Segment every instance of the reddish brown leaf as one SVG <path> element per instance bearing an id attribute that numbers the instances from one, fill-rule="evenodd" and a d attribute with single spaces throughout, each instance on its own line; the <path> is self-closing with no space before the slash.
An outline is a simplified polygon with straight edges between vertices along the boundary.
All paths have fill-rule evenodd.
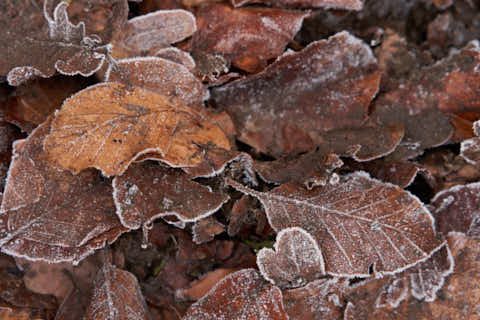
<path id="1" fill-rule="evenodd" d="M 216 220 L 213 216 L 209 216 L 196 222 L 192 228 L 193 238 L 193 242 L 197 244 L 201 244 L 213 240 L 215 235 L 217 235 L 225 231 L 225 226 L 221 223 Z"/>
<path id="2" fill-rule="evenodd" d="M 106 74 L 106 81 L 117 81 L 129 86 L 135 86 L 143 88 L 165 96 L 177 98 L 185 104 L 192 107 L 201 107 L 204 98 L 206 97 L 207 93 L 202 83 L 191 73 L 183 65 L 160 58 L 152 57 L 119 60 L 116 65 L 109 68 Z"/>
<path id="3" fill-rule="evenodd" d="M 195 222 L 212 214 L 216 211 L 230 198 L 221 192 L 214 192 L 209 188 L 189 180 L 183 172 L 162 167 L 156 164 L 143 163 L 133 165 L 121 176 L 117 177 L 113 180 L 114 198 L 118 215 L 123 225 L 131 229 L 135 229 L 151 225 L 155 219 L 162 217 L 175 217 L 183 227 L 187 222 Z"/>
<path id="4" fill-rule="evenodd" d="M 65 101 L 61 110 L 57 112 L 50 133 L 46 138 L 44 147 L 49 157 L 54 164 L 64 170 L 70 170 L 76 173 L 88 167 L 98 167 L 105 176 L 118 175 L 122 174 L 133 160 L 143 153 L 153 152 L 163 161 L 174 167 L 183 167 L 199 165 L 203 160 L 201 145 L 209 144 L 229 150 L 230 143 L 220 128 L 206 119 L 198 112 L 184 105 L 179 101 L 136 87 L 131 88 L 122 84 L 113 82 L 92 86 L 78 93 Z"/>
<path id="5" fill-rule="evenodd" d="M 42 10 L 42 5 L 34 1 L 25 0 L 19 1 L 8 0 L 2 2 L 0 9 L 0 50 L 2 58 L 0 62 L 0 75 L 6 75 L 10 85 L 18 85 L 24 81 L 36 76 L 51 77 L 56 71 L 68 75 L 80 74 L 84 76 L 89 76 L 99 69 L 102 65 L 109 47 L 101 45 L 101 40 L 96 36 L 89 37 L 85 35 L 85 26 L 83 22 L 76 25 L 70 23 L 67 13 L 68 4 L 64 1 L 59 2 L 51 16 L 47 8 L 48 0 L 44 2 L 46 10 Z M 14 28 L 15 32 L 10 31 Z"/>
<path id="6" fill-rule="evenodd" d="M 440 192 L 433 198 L 431 204 L 434 208 L 433 213 L 435 217 L 437 229 L 445 235 L 451 232 L 458 232 L 463 233 L 470 237 L 480 238 L 480 183 L 470 183 L 472 184 L 459 185 Z"/>
<path id="7" fill-rule="evenodd" d="M 264 68 L 269 60 L 280 56 L 289 42 L 300 29 L 304 18 L 309 15 L 309 12 L 299 12 L 276 9 L 258 8 L 234 9 L 230 6 L 221 4 L 204 5 L 196 11 L 198 30 L 194 35 L 192 44 L 194 55 L 199 53 L 211 55 L 221 55 L 235 66 L 248 72 L 255 72 Z"/>
<path id="8" fill-rule="evenodd" d="M 95 281 L 95 285 L 94 292 L 84 318 L 86 320 L 99 319 L 97 320 L 106 319 L 123 319 L 142 320 L 151 319 L 149 312 L 143 297 L 137 280 L 134 275 L 129 272 L 117 268 L 109 263 L 105 263 L 99 272 Z"/>
<path id="9" fill-rule="evenodd" d="M 226 110 L 232 117 L 239 134 L 239 139 L 261 152 L 277 156 L 307 151 L 324 142 L 323 134 L 328 131 L 361 126 L 367 117 L 368 105 L 377 92 L 380 79 L 376 61 L 370 49 L 365 43 L 346 32 L 342 32 L 324 41 L 316 41 L 300 52 L 284 55 L 259 74 L 246 79 L 238 80 L 224 86 L 212 89 L 212 95 L 218 105 Z"/>
<path id="10" fill-rule="evenodd" d="M 361 10 L 363 7 L 363 0 L 231 0 L 232 4 L 237 7 L 247 4 L 254 3 L 261 3 L 274 6 L 285 7 L 311 7 L 327 9 Z"/>
<path id="11" fill-rule="evenodd" d="M 239 270 L 233 269 L 222 269 L 217 269 L 207 274 L 199 280 L 192 282 L 189 289 L 181 289 L 176 291 L 175 296 L 180 299 L 186 300 L 197 301 L 205 295 L 219 282 L 224 278 L 230 274 Z"/>
<path id="12" fill-rule="evenodd" d="M 461 147 L 460 154 L 469 164 L 476 165 L 480 160 L 480 121 L 476 121 L 473 125 L 473 130 L 476 137 L 469 139 L 465 140 L 461 143 Z"/>
<path id="13" fill-rule="evenodd" d="M 158 50 L 155 54 L 155 56 L 181 64 L 185 67 L 191 72 L 194 72 L 194 70 L 196 66 L 194 59 L 192 58 L 190 54 L 175 47 L 166 47 L 168 48 L 163 48 Z"/>
<path id="14" fill-rule="evenodd" d="M 205 296 L 190 307 L 183 319 L 188 320 L 219 319 L 270 319 L 274 320 L 281 319 L 288 319 L 283 307 L 281 290 L 276 287 L 263 280 L 259 273 L 253 269 L 244 269 L 229 275 L 219 282 Z"/>
<path id="15" fill-rule="evenodd" d="M 113 189 L 94 172 L 88 170 L 76 177 L 67 172 L 61 172 L 49 166 L 41 144 L 48 131 L 51 121 L 47 121 L 34 130 L 27 140 L 16 143 L 15 153 L 10 168 L 1 208 L 0 243 L 3 251 L 11 255 L 28 259 L 55 262 L 67 261 L 78 262 L 95 250 L 115 241 L 124 230 L 115 214 L 115 208 L 111 194 Z"/>
<path id="16" fill-rule="evenodd" d="M 270 225 L 276 232 L 291 227 L 301 227 L 314 237 L 324 256 L 326 271 L 331 274 L 346 276 L 369 276 L 369 269 L 372 264 L 376 275 L 397 273 L 426 259 L 443 243 L 436 238 L 432 217 L 428 211 L 416 197 L 398 187 L 372 179 L 365 173 L 359 172 L 344 177 L 335 185 L 329 185 L 308 190 L 295 183 L 285 184 L 267 193 L 259 192 L 247 188 L 231 180 L 226 182 L 241 191 L 258 198 L 265 208 Z"/>
<path id="17" fill-rule="evenodd" d="M 288 288 L 304 286 L 309 282 L 324 275 L 325 275 L 325 267 L 321 250 L 318 246 L 316 241 L 309 233 L 302 229 L 297 227 L 282 229 L 277 235 L 275 246 L 275 251 L 268 248 L 261 249 L 257 256 L 257 262 L 260 271 L 264 278 L 281 288 Z"/>

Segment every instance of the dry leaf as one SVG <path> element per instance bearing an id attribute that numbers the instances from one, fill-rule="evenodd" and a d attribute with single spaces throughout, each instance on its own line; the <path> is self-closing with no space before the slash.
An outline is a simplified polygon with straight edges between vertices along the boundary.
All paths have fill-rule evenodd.
<path id="1" fill-rule="evenodd" d="M 161 217 L 174 217 L 183 225 L 188 222 L 195 222 L 211 215 L 221 207 L 229 198 L 225 193 L 214 191 L 210 188 L 189 180 L 184 173 L 178 170 L 161 167 L 160 165 L 151 163 L 134 164 L 121 176 L 115 177 L 113 181 L 114 197 L 118 215 L 123 225 L 131 229 L 137 229 L 141 227 L 151 226 L 154 220 Z"/>
<path id="2" fill-rule="evenodd" d="M 325 267 L 321 250 L 318 246 L 316 241 L 309 233 L 302 229 L 297 227 L 282 229 L 277 235 L 275 246 L 275 251 L 268 248 L 261 249 L 257 256 L 257 262 L 260 271 L 264 278 L 281 288 L 288 288 L 304 286 L 311 281 L 325 275 Z"/>
<path id="3" fill-rule="evenodd" d="M 281 7 L 310 7 L 328 9 L 358 10 L 363 10 L 363 0 L 231 0 L 232 4 L 236 7 L 248 4 L 255 3 L 263 3 L 263 4 Z"/>
<path id="4" fill-rule="evenodd" d="M 118 320 L 122 319 L 141 320 L 151 319 L 151 318 L 142 294 L 137 280 L 134 275 L 127 271 L 119 269 L 107 262 L 98 273 L 95 283 L 95 288 L 85 315 L 84 320 L 91 320 L 96 319 L 100 320 L 105 319 Z"/>
<path id="5" fill-rule="evenodd" d="M 225 269 L 221 268 L 210 272 L 200 279 L 192 282 L 188 289 L 181 289 L 176 291 L 175 295 L 178 299 L 196 301 L 200 299 L 205 295 L 219 282 L 224 278 L 230 274 L 239 270 L 231 269 Z"/>
<path id="6" fill-rule="evenodd" d="M 190 54 L 175 47 L 166 47 L 168 48 L 163 48 L 158 50 L 155 54 L 156 57 L 158 57 L 175 62 L 176 63 L 181 64 L 185 67 L 191 72 L 194 72 L 196 65 L 194 60 L 191 56 Z"/>
<path id="7" fill-rule="evenodd" d="M 61 172 L 49 166 L 42 147 L 42 143 L 52 121 L 48 120 L 32 132 L 28 139 L 16 143 L 1 208 L 0 223 L 0 243 L 3 251 L 13 256 L 26 258 L 32 260 L 40 260 L 54 263 L 64 261 L 78 262 L 96 250 L 114 242 L 120 234 L 126 231 L 121 225 L 115 214 L 115 206 L 111 195 L 113 190 L 109 184 L 101 179 L 96 172 L 86 171 L 76 177 L 67 172 Z"/>
<path id="8" fill-rule="evenodd" d="M 6 181 L 8 169 L 11 160 L 12 152 L 12 144 L 15 140 L 20 138 L 21 136 L 14 126 L 4 121 L 3 121 L 1 113 L 3 111 L 0 111 L 0 194 L 3 192 Z M 0 199 L 1 202 L 1 196 Z"/>
<path id="9" fill-rule="evenodd" d="M 362 126 L 367 116 L 369 104 L 377 92 L 380 78 L 375 59 L 370 49 L 365 43 L 346 32 L 342 32 L 331 37 L 326 41 L 316 41 L 300 52 L 284 55 L 257 75 L 244 79 L 238 80 L 224 86 L 212 89 L 212 96 L 217 104 L 231 115 L 239 134 L 238 138 L 261 152 L 276 156 L 288 155 L 307 151 L 324 142 L 323 134 L 328 131 Z"/>
<path id="10" fill-rule="evenodd" d="M 313 236 L 322 251 L 325 262 L 325 268 L 328 274 L 347 276 L 370 276 L 369 268 L 373 265 L 373 271 L 377 276 L 397 273 L 427 259 L 442 243 L 436 237 L 431 214 L 417 198 L 406 191 L 395 186 L 372 179 L 365 173 L 359 172 L 341 178 L 338 183 L 308 190 L 296 183 L 287 183 L 267 193 L 254 191 L 228 179 L 227 183 L 242 192 L 253 196 L 260 200 L 265 209 L 270 224 L 276 232 L 291 227 L 300 227 Z"/>
<path id="11" fill-rule="evenodd" d="M 289 319 L 284 310 L 282 300 L 282 294 L 280 289 L 266 282 L 256 270 L 252 269 L 244 269 L 229 275 L 215 285 L 205 296 L 190 307 L 183 319 L 185 320 L 224 319 L 270 319 L 274 320 Z"/>
<path id="12" fill-rule="evenodd" d="M 208 216 L 208 217 L 201 219 L 195 223 L 192 228 L 193 238 L 193 242 L 197 244 L 201 244 L 213 240 L 216 235 L 220 234 L 225 231 L 225 226 L 212 216 Z"/>
<path id="13" fill-rule="evenodd" d="M 202 145 L 209 144 L 229 150 L 231 145 L 220 128 L 205 119 L 197 112 L 178 101 L 137 87 L 131 88 L 119 83 L 106 83 L 92 86 L 78 93 L 65 101 L 61 110 L 57 112 L 50 132 L 45 141 L 45 149 L 52 162 L 62 169 L 77 173 L 83 169 L 93 167 L 100 169 L 105 176 L 121 175 L 132 161 L 142 153 L 151 152 L 157 153 L 158 158 L 172 166 L 179 167 L 195 166 L 202 162 Z"/>
<path id="14" fill-rule="evenodd" d="M 475 121 L 473 124 L 473 130 L 476 137 L 462 141 L 461 146 L 460 152 L 460 156 L 464 158 L 469 164 L 476 165 L 480 160 L 480 121 Z"/>
<path id="15" fill-rule="evenodd" d="M 248 72 L 258 72 L 267 65 L 268 60 L 273 59 L 281 55 L 288 43 L 300 29 L 304 18 L 309 15 L 309 12 L 280 10 L 280 9 L 257 8 L 235 9 L 228 5 L 220 4 L 203 5 L 196 11 L 198 30 L 193 36 L 192 43 L 193 55 L 220 55 L 235 66 Z"/>

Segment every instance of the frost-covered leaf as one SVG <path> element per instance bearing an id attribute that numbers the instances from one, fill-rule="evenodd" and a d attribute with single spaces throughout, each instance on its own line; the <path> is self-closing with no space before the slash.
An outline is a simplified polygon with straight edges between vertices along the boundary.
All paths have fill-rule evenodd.
<path id="1" fill-rule="evenodd" d="M 326 272 L 334 275 L 351 276 L 368 276 L 371 264 L 376 275 L 397 273 L 426 259 L 442 244 L 436 237 L 431 214 L 417 198 L 406 191 L 393 185 L 370 178 L 367 174 L 360 172 L 342 177 L 337 184 L 318 187 L 308 190 L 296 183 L 287 183 L 269 192 L 260 192 L 249 189 L 229 179 L 227 183 L 238 190 L 258 198 L 264 207 L 270 224 L 276 232 L 291 227 L 300 227 L 314 237 L 323 254 Z"/>
<path id="2" fill-rule="evenodd" d="M 192 228 L 193 238 L 193 242 L 197 244 L 201 244 L 213 240 L 215 235 L 217 235 L 225 231 L 225 226 L 212 216 L 208 216 L 208 217 L 201 219 L 195 223 Z"/>
<path id="3" fill-rule="evenodd" d="M 260 73 L 245 79 L 238 80 L 224 86 L 212 89 L 212 96 L 218 105 L 231 115 L 239 134 L 239 139 L 261 152 L 276 156 L 304 152 L 324 142 L 323 134 L 328 131 L 362 126 L 368 114 L 368 106 L 378 90 L 380 79 L 376 61 L 369 47 L 359 39 L 346 32 L 342 32 L 325 40 L 314 42 L 300 52 L 284 55 Z"/>
<path id="4" fill-rule="evenodd" d="M 46 138 L 44 147 L 51 161 L 62 169 L 76 172 L 89 167 L 99 168 L 105 176 L 118 175 L 122 174 L 134 158 L 146 152 L 156 153 L 158 158 L 172 166 L 178 167 L 195 166 L 203 161 L 201 146 L 209 144 L 229 150 L 231 145 L 221 129 L 196 111 L 184 105 L 179 101 L 136 87 L 130 87 L 114 82 L 95 85 L 81 91 L 64 102 L 61 110 L 57 112 L 50 133 Z"/>
<path id="5" fill-rule="evenodd" d="M 0 112 L 0 194 L 3 192 L 6 181 L 5 180 L 7 176 L 8 168 L 11 160 L 12 152 L 12 143 L 17 139 L 21 137 L 19 131 L 12 125 L 2 120 L 1 110 Z M 1 195 L 0 200 L 1 202 Z"/>
<path id="6" fill-rule="evenodd" d="M 179 49 L 175 47 L 166 47 L 168 48 L 163 48 L 158 50 L 155 54 L 156 57 L 158 57 L 181 64 L 189 70 L 189 71 L 193 72 L 196 66 L 194 59 L 193 59 L 189 53 Z"/>
<path id="7" fill-rule="evenodd" d="M 42 4 L 36 1 L 24 0 L 19 1 L 13 0 L 7 0 L 0 3 L 0 50 L 2 58 L 0 60 L 0 75 L 6 75 L 8 82 L 12 85 L 18 85 L 34 76 L 51 77 L 56 71 L 68 75 L 80 74 L 84 76 L 89 76 L 99 69 L 102 65 L 109 47 L 101 44 L 101 40 L 96 36 L 85 36 L 85 24 L 81 22 L 76 25 L 70 23 L 67 13 L 68 4 L 64 1 L 59 2 L 52 15 L 47 9 L 48 0 L 44 1 L 45 10 L 42 8 Z"/>
<path id="8" fill-rule="evenodd" d="M 133 164 L 122 176 L 115 177 L 113 181 L 114 197 L 118 215 L 123 225 L 131 229 L 137 229 L 143 226 L 150 226 L 155 219 L 160 218 L 174 217 L 183 224 L 187 222 L 195 222 L 212 214 L 220 208 L 230 198 L 222 192 L 214 191 L 196 182 L 190 181 L 182 171 L 163 167 L 157 164 L 149 163 Z"/>
<path id="9" fill-rule="evenodd" d="M 431 204 L 434 208 L 432 212 L 435 218 L 437 229 L 445 235 L 451 232 L 459 232 L 475 238 L 480 238 L 480 182 L 463 185 L 458 185 L 440 192 L 432 199 Z"/>
<path id="10" fill-rule="evenodd" d="M 480 162 L 480 121 L 475 121 L 473 125 L 473 130 L 476 137 L 469 139 L 465 140 L 461 143 L 461 147 L 460 154 L 468 163 L 475 165 Z"/>
<path id="11" fill-rule="evenodd" d="M 107 262 L 99 271 L 95 280 L 95 284 L 94 291 L 92 296 L 84 318 L 86 320 L 100 319 L 117 320 L 123 319 L 140 320 L 144 320 L 151 319 L 147 306 L 145 302 L 138 282 L 135 276 L 129 272 L 119 269 Z"/>
<path id="12" fill-rule="evenodd" d="M 274 6 L 281 7 L 308 7 L 328 9 L 358 10 L 361 10 L 363 7 L 363 0 L 231 0 L 232 4 L 236 7 L 248 4 L 257 3 L 261 3 Z"/>
<path id="13" fill-rule="evenodd" d="M 174 97 L 180 100 L 185 104 L 192 107 L 201 107 L 203 100 L 207 93 L 203 85 L 187 68 L 182 65 L 162 58 L 152 57 L 136 58 L 119 60 L 116 65 L 109 68 L 106 74 L 106 81 L 117 81 L 129 86 L 135 86 L 143 88 L 168 97 Z"/>
<path id="14" fill-rule="evenodd" d="M 253 269 L 244 269 L 229 275 L 219 282 L 201 299 L 192 305 L 188 310 L 183 320 L 229 319 L 271 319 L 273 320 L 288 319 L 283 307 L 282 298 L 282 292 L 276 287 L 265 281 L 257 271 Z"/>
<path id="15" fill-rule="evenodd" d="M 310 12 L 299 12 L 277 9 L 259 8 L 235 9 L 228 5 L 220 4 L 213 4 L 200 7 L 196 13 L 198 30 L 193 36 L 192 48 L 194 56 L 199 54 L 220 55 L 235 66 L 248 72 L 255 72 L 264 68 L 269 60 L 280 56 L 289 42 L 301 28 L 303 20 Z"/>
<path id="16" fill-rule="evenodd" d="M 282 229 L 277 235 L 275 246 L 275 251 L 268 248 L 261 249 L 257 256 L 257 263 L 262 274 L 267 280 L 281 288 L 289 288 L 302 286 L 315 279 L 325 275 L 325 267 L 321 250 L 319 248 L 315 239 L 303 229 L 297 227 Z"/>
<path id="17" fill-rule="evenodd" d="M 79 175 L 75 176 L 68 172 L 60 172 L 49 165 L 42 147 L 42 143 L 52 121 L 48 120 L 32 132 L 28 139 L 16 143 L 0 212 L 0 244 L 3 251 L 11 255 L 28 259 L 55 262 L 67 261 L 78 262 L 95 250 L 115 241 L 121 233 L 125 231 L 115 214 L 115 206 L 111 195 L 113 190 L 108 182 L 103 181 L 96 172 L 86 171 Z"/>

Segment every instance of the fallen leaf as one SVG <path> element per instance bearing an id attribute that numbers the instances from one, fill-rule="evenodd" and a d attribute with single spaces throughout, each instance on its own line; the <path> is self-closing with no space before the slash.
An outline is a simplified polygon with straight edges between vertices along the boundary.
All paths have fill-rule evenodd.
<path id="1" fill-rule="evenodd" d="M 156 218 L 173 216 L 184 225 L 188 222 L 196 222 L 211 215 L 221 207 L 230 198 L 225 194 L 218 191 L 212 191 L 210 188 L 189 180 L 183 172 L 173 169 L 165 168 L 157 164 L 149 163 L 134 164 L 121 176 L 115 177 L 113 181 L 114 197 L 117 213 L 123 225 L 131 229 L 150 226 Z"/>
<path id="2" fill-rule="evenodd" d="M 176 291 L 175 295 L 178 299 L 196 301 L 200 299 L 205 295 L 219 282 L 224 278 L 230 274 L 239 270 L 233 269 L 225 269 L 221 268 L 210 272 L 200 279 L 195 281 L 191 283 L 189 288 L 185 289 L 180 289 Z"/>
<path id="3" fill-rule="evenodd" d="M 4 252 L 16 257 L 24 257 L 30 260 L 41 260 L 53 263 L 67 261 L 77 263 L 95 250 L 113 242 L 126 230 L 115 215 L 115 206 L 111 195 L 113 190 L 109 184 L 101 179 L 97 173 L 89 170 L 75 176 L 67 172 L 61 172 L 51 167 L 45 159 L 42 143 L 52 121 L 48 120 L 33 131 L 27 139 L 16 143 L 1 208 L 0 221 L 0 244 Z"/>
<path id="4" fill-rule="evenodd" d="M 187 68 L 182 65 L 162 58 L 152 57 L 137 57 L 137 58 L 118 60 L 115 66 L 110 66 L 106 74 L 106 81 L 113 81 L 120 82 L 128 86 L 137 86 L 154 92 L 164 96 L 177 98 L 185 104 L 192 107 L 202 108 L 203 99 L 208 95 L 203 85 Z"/>
<path id="5" fill-rule="evenodd" d="M 257 151 L 276 156 L 282 156 L 308 151 L 324 142 L 322 134 L 337 129 L 361 127 L 368 116 L 368 106 L 377 92 L 380 79 L 376 61 L 370 49 L 365 43 L 346 32 L 342 32 L 325 40 L 314 42 L 300 52 L 284 55 L 260 73 L 245 79 L 241 79 L 220 87 L 212 89 L 212 96 L 218 106 L 224 109 L 231 115 L 239 134 L 238 139 L 254 147 Z"/>
<path id="6" fill-rule="evenodd" d="M 460 151 L 460 156 L 464 158 L 467 162 L 473 165 L 477 165 L 480 160 L 480 121 L 474 121 L 473 127 L 474 133 L 476 137 L 462 141 Z"/>
<path id="7" fill-rule="evenodd" d="M 115 82 L 95 85 L 81 91 L 64 102 L 61 110 L 57 112 L 50 133 L 46 138 L 44 147 L 49 157 L 54 164 L 62 169 L 77 173 L 86 168 L 93 167 L 100 169 L 105 176 L 121 175 L 135 158 L 146 152 L 154 152 L 165 162 L 174 167 L 196 166 L 202 162 L 202 148 L 198 146 L 209 144 L 229 150 L 231 145 L 220 128 L 203 118 L 200 113 L 184 105 L 179 101 L 137 87 L 131 88 Z"/>
<path id="8" fill-rule="evenodd" d="M 432 212 L 435 218 L 437 230 L 446 235 L 450 232 L 456 232 L 465 234 L 470 237 L 476 238 L 480 238 L 480 182 L 455 186 L 437 193 L 431 201 L 433 208 Z"/>
<path id="9" fill-rule="evenodd" d="M 363 10 L 363 0 L 231 0 L 232 4 L 236 7 L 248 4 L 255 3 L 261 3 L 274 6 L 285 7 L 310 7 L 328 9 L 358 10 Z"/>
<path id="10" fill-rule="evenodd" d="M 325 275 L 325 267 L 321 250 L 318 246 L 316 241 L 309 233 L 302 229 L 297 227 L 282 229 L 277 235 L 275 246 L 275 251 L 268 248 L 261 249 L 257 256 L 257 262 L 260 271 L 264 278 L 279 287 L 284 288 L 300 287 L 320 277 Z"/>
<path id="11" fill-rule="evenodd" d="M 175 62 L 176 63 L 181 64 L 185 67 L 191 72 L 193 73 L 195 69 L 196 65 L 194 60 L 189 53 L 186 52 L 175 47 L 169 47 L 160 49 L 156 52 L 154 56 L 158 57 Z"/>
<path id="12" fill-rule="evenodd" d="M 280 289 L 266 282 L 256 270 L 252 269 L 244 269 L 229 275 L 215 285 L 206 295 L 191 306 L 184 317 L 183 320 L 223 319 L 270 319 L 274 320 L 281 319 L 288 319 L 283 307 L 282 298 L 282 293 Z"/>
<path id="13" fill-rule="evenodd" d="M 220 4 L 202 5 L 196 12 L 198 31 L 193 35 L 192 44 L 192 49 L 194 56 L 200 53 L 210 55 L 220 55 L 233 65 L 247 72 L 258 72 L 266 66 L 268 61 L 281 55 L 288 43 L 300 29 L 304 18 L 308 16 L 309 12 L 283 10 L 279 9 L 257 8 L 235 9 L 228 5 Z"/>
<path id="14" fill-rule="evenodd" d="M 227 179 L 227 183 L 243 193 L 256 197 L 264 207 L 270 224 L 276 232 L 291 227 L 300 227 L 314 237 L 323 254 L 326 272 L 333 275 L 366 277 L 370 275 L 369 269 L 373 264 L 373 272 L 377 275 L 394 274 L 404 270 L 428 258 L 442 243 L 436 237 L 431 214 L 417 198 L 401 188 L 371 178 L 365 173 L 360 172 L 342 177 L 338 183 L 308 190 L 296 183 L 287 183 L 269 192 L 260 192 L 249 189 L 234 181 Z"/>
<path id="15" fill-rule="evenodd" d="M 193 242 L 197 244 L 201 244 L 213 240 L 216 235 L 220 234 L 225 231 L 225 226 L 214 218 L 213 216 L 208 216 L 208 217 L 201 219 L 195 223 L 192 228 L 193 238 Z"/>
<path id="16" fill-rule="evenodd" d="M 84 318 L 85 320 L 96 319 L 125 319 L 140 320 L 151 319 L 148 309 L 141 292 L 139 284 L 134 275 L 127 271 L 119 269 L 107 262 L 106 262 L 99 272 L 95 281 L 94 291 L 92 296 Z"/>
<path id="17" fill-rule="evenodd" d="M 0 75 L 6 75 L 10 85 L 18 85 L 34 76 L 49 77 L 54 75 L 56 71 L 66 75 L 80 74 L 84 76 L 90 76 L 101 67 L 109 50 L 109 46 L 104 46 L 97 36 L 86 36 L 84 22 L 74 25 L 69 20 L 67 13 L 68 3 L 61 0 L 56 7 L 52 17 L 46 8 L 48 0 L 44 1 L 45 7 L 42 11 L 42 5 L 34 1 L 25 0 L 19 1 L 8 0 L 2 2 L 0 9 L 0 50 L 2 57 L 9 57 L 0 60 Z"/>
<path id="18" fill-rule="evenodd" d="M 0 193 L 3 192 L 6 181 L 8 169 L 11 160 L 12 152 L 12 144 L 15 140 L 20 138 L 21 136 L 18 130 L 13 126 L 3 120 L 0 113 Z"/>

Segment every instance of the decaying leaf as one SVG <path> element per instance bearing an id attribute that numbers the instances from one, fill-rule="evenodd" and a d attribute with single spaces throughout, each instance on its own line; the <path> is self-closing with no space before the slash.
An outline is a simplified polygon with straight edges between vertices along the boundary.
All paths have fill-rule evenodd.
<path id="1" fill-rule="evenodd" d="M 323 134 L 330 130 L 361 127 L 366 119 L 370 102 L 377 93 L 380 79 L 376 61 L 369 47 L 359 39 L 346 32 L 342 32 L 325 40 L 314 42 L 299 53 L 285 54 L 258 74 L 245 79 L 238 80 L 224 86 L 212 89 L 212 96 L 218 105 L 231 115 L 239 134 L 238 138 L 261 152 L 276 156 L 292 154 L 308 151 L 324 142 Z"/>
<path id="2" fill-rule="evenodd" d="M 214 287 L 205 296 L 190 307 L 183 319 L 185 320 L 224 319 L 270 319 L 275 320 L 288 319 L 283 307 L 282 298 L 282 293 L 280 289 L 266 282 L 256 270 L 252 269 L 243 269 L 227 276 Z"/>
<path id="3" fill-rule="evenodd" d="M 264 4 L 282 7 L 310 7 L 328 9 L 358 10 L 361 10 L 363 7 L 363 0 L 231 0 L 232 4 L 237 7 L 247 4 L 254 3 L 262 3 Z"/>
<path id="4" fill-rule="evenodd" d="M 192 228 L 193 238 L 193 242 L 197 244 L 201 244 L 213 240 L 215 235 L 217 235 L 225 231 L 225 226 L 214 218 L 213 216 L 208 216 L 208 217 L 201 219 L 195 223 Z"/>
<path id="5" fill-rule="evenodd" d="M 102 319 L 120 320 L 120 319 L 143 320 L 151 319 L 151 318 L 142 294 L 137 280 L 135 276 L 129 272 L 119 269 L 107 262 L 98 273 L 95 283 L 95 288 L 84 318 L 85 320 Z"/>
<path id="6" fill-rule="evenodd" d="M 101 44 L 101 40 L 96 36 L 86 36 L 84 22 L 74 25 L 69 20 L 67 12 L 68 3 L 64 1 L 59 2 L 51 16 L 47 9 L 48 0 L 43 1 L 45 9 L 42 9 L 42 4 L 36 1 L 24 0 L 20 1 L 8 0 L 1 3 L 0 8 L 0 50 L 2 58 L 0 60 L 0 75 L 7 75 L 8 82 L 12 85 L 18 85 L 34 76 L 51 77 L 56 71 L 68 75 L 80 74 L 84 76 L 90 76 L 101 67 L 110 47 Z"/>
<path id="7" fill-rule="evenodd" d="M 229 198 L 225 193 L 212 191 L 210 188 L 189 180 L 184 173 L 179 170 L 166 168 L 154 163 L 141 163 L 133 165 L 121 176 L 115 177 L 113 181 L 114 197 L 118 215 L 123 225 L 131 229 L 137 229 L 143 226 L 150 226 L 155 219 L 162 217 L 166 218 L 173 217 L 183 225 L 188 222 L 195 222 L 212 214 L 220 208 Z"/>
<path id="8" fill-rule="evenodd" d="M 42 147 L 42 143 L 52 121 L 48 120 L 32 132 L 28 139 L 16 143 L 0 212 L 0 244 L 3 251 L 11 255 L 28 259 L 55 262 L 67 261 L 78 262 L 95 250 L 113 242 L 125 231 L 115 214 L 115 206 L 111 195 L 113 190 L 109 184 L 101 179 L 98 174 L 90 170 L 75 176 L 67 172 L 60 172 L 49 165 Z"/>
<path id="9" fill-rule="evenodd" d="M 194 55 L 204 54 L 213 55 L 220 55 L 237 67 L 248 72 L 254 72 L 259 71 L 267 65 L 268 60 L 273 59 L 281 55 L 288 43 L 300 29 L 304 18 L 309 15 L 309 12 L 283 10 L 279 9 L 257 8 L 235 9 L 228 5 L 220 4 L 213 4 L 200 7 L 196 12 L 198 30 L 193 36 L 192 50 Z"/>
<path id="10" fill-rule="evenodd" d="M 261 249 L 257 256 L 257 262 L 260 271 L 264 278 L 281 288 L 300 287 L 315 279 L 325 275 L 325 268 L 322 253 L 315 239 L 303 229 L 297 227 L 282 229 L 277 235 L 275 246 L 275 251 L 268 248 Z"/>
<path id="11" fill-rule="evenodd" d="M 177 98 L 185 104 L 192 107 L 201 107 L 204 98 L 207 94 L 203 85 L 187 68 L 182 65 L 162 58 L 154 57 L 138 57 L 136 58 L 119 60 L 116 65 L 109 68 L 106 74 L 106 81 L 115 81 L 123 83 L 128 86 L 135 86 L 150 90 L 161 95 Z"/>
<path id="12" fill-rule="evenodd" d="M 432 199 L 431 204 L 434 208 L 432 212 L 435 218 L 437 230 L 441 232 L 446 236 L 450 232 L 456 232 L 463 233 L 470 237 L 480 238 L 480 182 L 456 186 L 440 192 Z"/>
<path id="13" fill-rule="evenodd" d="M 460 154 L 465 160 L 471 164 L 476 165 L 480 160 L 480 121 L 474 121 L 473 127 L 474 133 L 476 137 L 469 139 L 465 140 L 461 143 L 461 147 Z"/>
<path id="14" fill-rule="evenodd" d="M 373 272 L 377 275 L 398 273 L 428 258 L 443 243 L 436 238 L 432 215 L 417 198 L 406 191 L 393 185 L 370 178 L 367 173 L 358 172 L 342 177 L 337 184 L 318 187 L 308 190 L 296 183 L 287 183 L 269 192 L 260 192 L 249 189 L 229 179 L 227 183 L 236 189 L 259 199 L 265 209 L 270 224 L 276 232 L 291 227 L 300 227 L 314 237 L 323 254 L 326 272 L 333 275 L 352 276 L 370 276 L 369 268 L 373 265 Z"/>
<path id="15" fill-rule="evenodd" d="M 50 133 L 46 138 L 44 147 L 51 161 L 59 168 L 77 173 L 82 169 L 93 167 L 100 169 L 105 176 L 121 175 L 135 158 L 146 152 L 156 153 L 158 158 L 174 167 L 185 167 L 199 165 L 202 161 L 202 145 L 211 145 L 230 150 L 230 143 L 219 127 L 202 117 L 200 113 L 184 105 L 179 101 L 136 87 L 131 88 L 120 83 L 113 82 L 95 85 L 81 91 L 64 102 L 61 110 L 57 112 Z"/>

